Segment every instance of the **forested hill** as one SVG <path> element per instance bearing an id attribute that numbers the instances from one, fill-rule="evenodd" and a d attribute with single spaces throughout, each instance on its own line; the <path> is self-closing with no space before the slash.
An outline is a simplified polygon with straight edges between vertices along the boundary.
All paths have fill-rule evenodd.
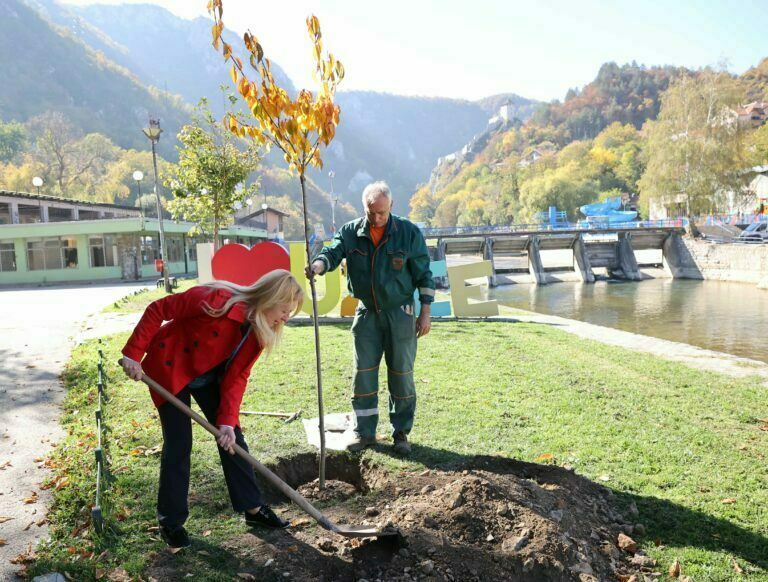
<path id="1" fill-rule="evenodd" d="M 182 100 L 143 85 L 137 77 L 89 47 L 67 29 L 55 28 L 30 6 L 19 0 L 3 0 L 0 4 L 0 74 L 4 85 L 0 93 L 0 120 L 25 122 L 34 117 L 50 111 L 61 112 L 84 132 L 104 134 L 122 148 L 146 148 L 147 141 L 140 129 L 146 125 L 149 113 L 163 119 L 165 130 L 173 136 L 189 117 Z M 161 152 L 172 157 L 174 152 L 169 139 L 161 143 Z"/>
<path id="2" fill-rule="evenodd" d="M 623 195 L 634 200 L 641 191 L 641 181 L 648 159 L 646 128 L 659 115 L 665 93 L 674 79 L 691 78 L 689 92 L 702 96 L 701 83 L 709 83 L 718 94 L 717 106 L 729 112 L 727 116 L 737 115 L 742 106 L 752 101 L 762 101 L 768 97 L 768 63 L 767 59 L 740 77 L 717 70 L 690 71 L 677 67 L 646 67 L 634 63 L 621 66 L 611 62 L 602 66 L 594 80 L 582 88 L 569 90 L 563 102 L 556 101 L 539 108 L 526 123 L 500 123 L 454 154 L 442 158 L 432 172 L 429 182 L 415 193 L 411 201 L 411 215 L 414 219 L 440 226 L 471 224 L 497 224 L 532 220 L 535 214 L 552 205 L 566 211 L 572 219 L 577 217 L 577 207 L 609 196 Z M 740 123 L 745 135 L 744 149 L 734 158 L 739 164 L 761 163 L 762 133 Z M 648 200 L 640 196 L 641 207 L 647 208 Z"/>

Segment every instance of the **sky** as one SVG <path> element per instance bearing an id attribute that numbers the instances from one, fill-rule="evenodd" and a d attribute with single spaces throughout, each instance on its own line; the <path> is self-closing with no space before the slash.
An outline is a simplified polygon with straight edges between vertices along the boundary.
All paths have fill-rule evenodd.
<path id="1" fill-rule="evenodd" d="M 313 89 L 311 48 L 303 20 L 312 12 L 320 19 L 325 47 L 344 63 L 347 75 L 338 90 L 367 90 L 406 95 L 476 99 L 504 92 L 545 101 L 564 98 L 568 88 L 580 88 L 594 79 L 601 64 L 612 61 L 621 64 L 635 62 L 649 66 L 669 64 L 695 68 L 724 65 L 739 75 L 768 55 L 768 36 L 763 25 L 768 2 L 751 0 L 708 2 L 648 0 L 644 1 L 551 0 L 544 2 L 505 0 L 390 0 L 375 2 L 364 0 L 293 0 L 287 1 L 223 0 L 225 27 L 240 33 L 248 28 L 259 39 L 267 56 L 282 66 L 297 87 Z M 152 3 L 163 7 L 183 18 L 206 16 L 206 0 L 62 0 L 66 4 L 93 4 Z M 244 47 L 236 47 L 236 54 L 245 55 Z"/>

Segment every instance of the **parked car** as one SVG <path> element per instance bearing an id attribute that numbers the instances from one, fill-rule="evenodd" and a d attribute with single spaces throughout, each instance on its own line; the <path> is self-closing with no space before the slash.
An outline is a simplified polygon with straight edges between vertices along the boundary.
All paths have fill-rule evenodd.
<path id="1" fill-rule="evenodd" d="M 750 224 L 739 236 L 739 240 L 742 242 L 757 243 L 768 243 L 768 222 L 761 221 Z"/>

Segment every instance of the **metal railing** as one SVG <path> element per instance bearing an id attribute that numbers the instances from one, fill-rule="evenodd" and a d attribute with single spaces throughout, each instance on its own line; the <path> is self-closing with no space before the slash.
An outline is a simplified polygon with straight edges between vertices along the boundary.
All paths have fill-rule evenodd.
<path id="1" fill-rule="evenodd" d="M 610 223 L 606 220 L 599 220 L 598 216 L 596 220 L 583 220 L 576 222 L 565 222 L 553 224 L 547 223 L 521 223 L 506 225 L 471 226 L 449 227 L 422 227 L 421 229 L 425 237 L 432 238 L 451 235 L 479 235 L 512 234 L 524 232 L 534 232 L 549 231 L 556 232 L 562 230 L 577 231 L 581 230 L 612 229 L 676 228 L 685 228 L 689 221 L 685 218 L 680 218 L 660 220 L 649 220 L 614 223 Z"/>

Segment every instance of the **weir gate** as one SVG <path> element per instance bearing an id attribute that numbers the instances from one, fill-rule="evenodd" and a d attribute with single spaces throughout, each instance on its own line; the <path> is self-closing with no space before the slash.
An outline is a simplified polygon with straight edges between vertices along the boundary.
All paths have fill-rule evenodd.
<path id="1" fill-rule="evenodd" d="M 611 277 L 632 280 L 642 280 L 635 251 L 653 249 L 662 251 L 663 266 L 674 278 L 684 278 L 685 267 L 688 263 L 687 250 L 681 239 L 685 231 L 683 225 L 675 224 L 668 226 L 645 226 L 525 230 L 502 232 L 500 228 L 495 232 L 473 232 L 469 229 L 423 229 L 433 260 L 442 260 L 448 255 L 478 255 L 491 262 L 493 276 L 488 277 L 490 286 L 497 286 L 497 274 L 502 273 L 496 268 L 495 257 L 527 257 L 527 269 L 535 284 L 546 284 L 549 280 L 540 255 L 543 250 L 573 250 L 573 269 L 585 283 L 595 282 L 594 268 L 604 268 Z"/>

